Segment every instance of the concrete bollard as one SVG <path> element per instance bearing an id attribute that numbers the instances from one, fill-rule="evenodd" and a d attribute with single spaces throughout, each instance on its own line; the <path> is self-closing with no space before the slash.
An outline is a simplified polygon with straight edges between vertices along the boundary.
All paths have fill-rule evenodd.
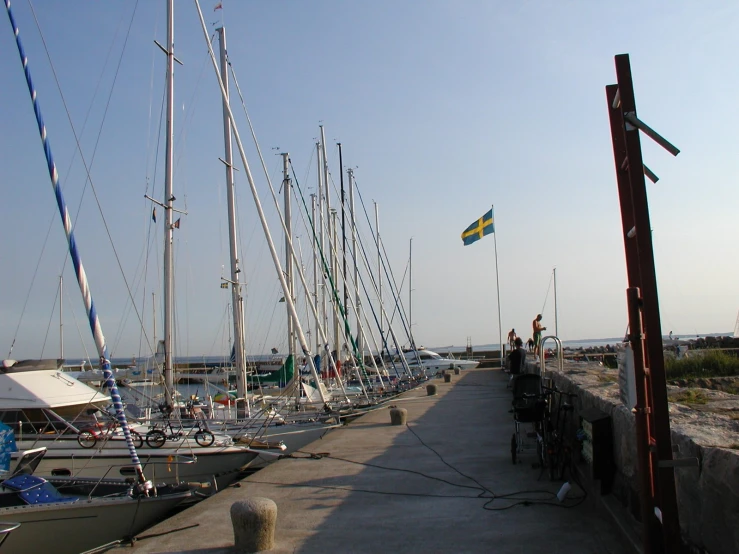
<path id="1" fill-rule="evenodd" d="M 459 367 L 455 367 L 454 369 L 454 373 L 455 375 L 459 375 L 461 371 Z"/>
<path id="2" fill-rule="evenodd" d="M 234 552 L 243 553 L 254 553 L 269 550 L 274 547 L 274 534 L 277 516 L 277 506 L 273 500 L 262 497 L 251 497 L 232 504 L 230 511 L 234 535 Z"/>
<path id="3" fill-rule="evenodd" d="M 444 382 L 447 383 L 451 383 L 452 374 L 446 373 L 444 375 Z"/>
<path id="4" fill-rule="evenodd" d="M 429 396 L 436 395 L 437 393 L 437 388 L 435 384 L 428 384 L 426 387 L 428 397 Z"/>
<path id="5" fill-rule="evenodd" d="M 391 408 L 390 411 L 391 425 L 405 425 L 407 420 L 407 410 L 403 408 Z"/>

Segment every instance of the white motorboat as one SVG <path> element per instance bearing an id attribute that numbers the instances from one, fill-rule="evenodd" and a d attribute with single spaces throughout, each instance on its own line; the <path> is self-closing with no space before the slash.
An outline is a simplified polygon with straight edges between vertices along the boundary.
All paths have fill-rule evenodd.
<path id="1" fill-rule="evenodd" d="M 434 374 L 441 371 L 445 370 L 458 368 L 462 370 L 466 370 L 473 369 L 479 366 L 480 361 L 458 359 L 451 357 L 444 357 L 437 353 L 427 349 L 422 348 L 413 350 L 404 350 L 403 355 L 410 369 L 414 372 L 418 371 L 422 368 L 428 373 Z M 393 361 L 397 363 L 401 360 L 396 356 Z"/>

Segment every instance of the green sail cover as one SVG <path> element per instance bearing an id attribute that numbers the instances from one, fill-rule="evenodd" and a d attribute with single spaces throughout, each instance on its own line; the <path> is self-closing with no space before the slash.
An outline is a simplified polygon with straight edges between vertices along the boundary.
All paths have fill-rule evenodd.
<path id="1" fill-rule="evenodd" d="M 288 356 L 280 369 L 269 373 L 268 375 L 259 375 L 258 378 L 259 382 L 263 384 L 277 384 L 280 386 L 286 386 L 289 381 L 293 378 L 294 372 L 294 355 L 288 355 Z"/>

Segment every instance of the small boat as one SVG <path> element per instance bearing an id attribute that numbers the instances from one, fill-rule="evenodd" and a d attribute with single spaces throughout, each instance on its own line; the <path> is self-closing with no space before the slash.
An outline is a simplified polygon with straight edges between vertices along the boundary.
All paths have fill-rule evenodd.
<path id="1" fill-rule="evenodd" d="M 404 350 L 403 355 L 410 369 L 415 372 L 422 368 L 428 373 L 436 373 L 444 370 L 457 368 L 464 370 L 474 369 L 479 366 L 480 361 L 458 359 L 451 357 L 443 357 L 439 354 L 430 350 L 423 348 L 412 350 Z M 393 361 L 398 363 L 400 358 L 396 356 Z"/>
<path id="2" fill-rule="evenodd" d="M 0 527 L 12 523 L 21 525 L 7 535 L 2 545 L 5 552 L 53 552 L 59 554 L 76 554 L 109 544 L 125 542 L 163 517 L 182 502 L 192 497 L 192 492 L 186 486 L 159 486 L 151 490 L 138 486 L 130 480 L 116 479 L 88 479 L 53 477 L 47 478 L 39 477 L 35 471 L 46 453 L 46 448 L 39 448 L 22 453 L 14 472 L 0 483 Z"/>

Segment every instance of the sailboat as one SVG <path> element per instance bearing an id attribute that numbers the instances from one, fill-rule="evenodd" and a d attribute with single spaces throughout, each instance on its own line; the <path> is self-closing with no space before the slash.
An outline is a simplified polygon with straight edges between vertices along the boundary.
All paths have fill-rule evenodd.
<path id="1" fill-rule="evenodd" d="M 109 387 L 117 419 L 128 451 L 134 480 L 107 481 L 103 480 L 87 481 L 66 476 L 48 480 L 35 474 L 36 464 L 30 464 L 23 455 L 14 472 L 0 483 L 0 523 L 19 522 L 20 526 L 7 536 L 2 546 L 8 551 L 21 552 L 52 551 L 62 553 L 76 553 L 131 536 L 148 526 L 192 494 L 190 490 L 167 487 L 157 488 L 145 477 L 110 367 L 105 341 L 73 235 L 71 221 L 59 184 L 58 177 L 29 69 L 9 0 L 5 0 L 5 6 L 16 41 L 34 108 L 51 178 L 80 287 L 100 358 L 104 377 Z M 56 371 L 45 366 L 39 369 L 28 364 L 4 362 L 2 369 L 5 384 L 16 389 L 9 397 L 19 401 L 18 389 L 11 384 L 22 382 L 33 385 L 44 372 L 52 379 L 57 378 L 81 391 L 86 386 L 62 375 L 60 362 Z M 5 453 L 17 449 L 11 429 L 4 425 L 2 446 Z M 25 400 L 35 400 L 26 386 L 20 396 L 26 395 Z M 40 460 L 47 449 L 39 449 L 33 459 Z M 9 456 L 4 456 L 5 470 L 9 468 Z M 100 400 L 96 394 L 87 397 L 95 402 Z"/>

